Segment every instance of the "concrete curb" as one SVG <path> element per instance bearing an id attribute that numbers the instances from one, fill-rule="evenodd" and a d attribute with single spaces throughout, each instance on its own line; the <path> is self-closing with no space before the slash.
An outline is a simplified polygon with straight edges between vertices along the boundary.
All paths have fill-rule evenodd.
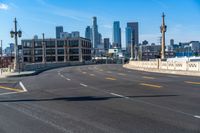
<path id="1" fill-rule="evenodd" d="M 125 68 L 134 70 L 141 71 L 149 72 L 156 73 L 171 74 L 178 75 L 191 76 L 195 76 L 200 77 L 200 73 L 195 71 L 179 71 L 171 70 L 167 70 L 161 69 L 163 70 L 158 69 L 146 68 L 137 68 L 132 66 L 128 64 L 122 66 Z"/>

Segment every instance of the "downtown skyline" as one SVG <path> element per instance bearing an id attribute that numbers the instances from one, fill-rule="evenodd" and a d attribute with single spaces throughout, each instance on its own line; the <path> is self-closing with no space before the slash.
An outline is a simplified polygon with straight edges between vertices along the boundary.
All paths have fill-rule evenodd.
<path id="1" fill-rule="evenodd" d="M 171 0 L 167 1 L 161 0 L 149 0 L 151 1 L 143 0 L 132 0 L 134 1 L 128 0 L 126 4 L 121 0 L 113 2 L 109 1 L 94 1 L 88 0 L 84 1 L 80 0 L 61 2 L 57 3 L 51 0 L 36 0 L 29 2 L 23 0 L 16 2 L 13 0 L 1 0 L 0 11 L 0 19 L 3 20 L 0 26 L 1 31 L 0 34 L 0 39 L 2 39 L 4 43 L 4 46 L 13 41 L 10 37 L 9 31 L 13 28 L 13 21 L 14 17 L 17 17 L 19 23 L 19 27 L 23 32 L 22 38 L 32 38 L 35 34 L 41 37 L 44 31 L 46 37 L 55 37 L 55 26 L 63 25 L 65 31 L 79 31 L 84 38 L 85 31 L 85 27 L 92 24 L 92 17 L 97 15 L 98 21 L 98 29 L 100 33 L 102 33 L 103 38 L 110 38 L 112 41 L 113 21 L 120 21 L 122 38 L 122 46 L 125 47 L 125 30 L 127 22 L 139 22 L 139 34 L 140 38 L 139 42 L 142 42 L 143 40 L 147 40 L 151 43 L 155 43 L 158 44 L 159 38 L 161 36 L 159 28 L 161 24 L 161 16 L 162 12 L 166 12 L 166 23 L 168 27 L 168 30 L 166 34 L 166 43 L 169 44 L 169 41 L 172 37 L 176 43 L 195 40 L 199 40 L 200 30 L 199 32 L 200 27 L 198 23 L 200 20 L 200 14 L 199 16 L 200 9 L 199 2 L 195 0 L 187 1 L 186 0 L 180 1 L 179 0 L 175 2 Z M 180 2 L 182 3 L 180 5 L 176 5 Z M 134 9 L 130 7 L 133 5 Z M 185 10 L 187 7 L 188 11 Z M 78 2 L 80 4 L 75 4 Z"/>

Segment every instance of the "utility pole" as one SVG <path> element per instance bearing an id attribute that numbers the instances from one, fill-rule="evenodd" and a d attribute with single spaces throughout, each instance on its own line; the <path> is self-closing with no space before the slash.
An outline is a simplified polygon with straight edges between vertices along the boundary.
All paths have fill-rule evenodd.
<path id="1" fill-rule="evenodd" d="M 160 28 L 162 35 L 162 40 L 161 53 L 161 59 L 164 60 L 165 58 L 165 33 L 167 30 L 167 26 L 165 24 L 165 15 L 163 12 L 162 17 L 162 24 Z"/>
<path id="2" fill-rule="evenodd" d="M 11 43 L 10 46 L 10 51 L 11 49 L 10 53 L 11 51 L 10 63 L 12 63 L 12 52 Z"/>
<path id="3" fill-rule="evenodd" d="M 3 69 L 3 52 L 2 43 L 2 39 L 1 41 L 1 66 Z"/>
<path id="4" fill-rule="evenodd" d="M 20 31 L 17 31 L 17 21 L 15 17 L 14 22 L 14 28 L 15 30 L 10 32 L 11 36 L 11 38 L 14 38 L 15 40 L 14 50 L 15 54 L 14 63 L 14 71 L 18 71 L 17 70 L 20 72 L 19 68 L 20 70 L 19 64 L 19 60 L 18 45 L 18 37 L 21 37 L 22 35 L 22 31 L 18 30 Z"/>
<path id="5" fill-rule="evenodd" d="M 134 41 L 133 32 L 131 32 L 131 56 L 130 60 L 134 60 L 134 56 L 135 46 Z"/>
<path id="6" fill-rule="evenodd" d="M 43 32 L 42 34 L 42 41 L 43 53 L 43 63 L 46 63 L 46 55 L 45 57 L 46 53 L 44 52 L 46 52 L 45 48 L 46 50 L 45 46 L 45 43 L 44 38 L 45 34 Z"/>

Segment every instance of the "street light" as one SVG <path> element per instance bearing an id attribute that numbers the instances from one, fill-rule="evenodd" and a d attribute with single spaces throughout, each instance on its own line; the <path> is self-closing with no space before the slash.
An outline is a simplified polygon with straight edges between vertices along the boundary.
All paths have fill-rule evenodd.
<path id="1" fill-rule="evenodd" d="M 11 38 L 14 38 L 15 40 L 14 50 L 15 52 L 14 66 L 14 70 L 15 72 L 18 68 L 19 73 L 20 71 L 19 62 L 18 57 L 19 59 L 19 55 L 18 51 L 19 53 L 18 48 L 18 36 L 19 38 L 22 37 L 22 32 L 20 29 L 18 32 L 17 27 L 17 21 L 15 17 L 14 22 L 14 26 L 15 30 L 13 31 L 14 30 L 10 31 Z"/>

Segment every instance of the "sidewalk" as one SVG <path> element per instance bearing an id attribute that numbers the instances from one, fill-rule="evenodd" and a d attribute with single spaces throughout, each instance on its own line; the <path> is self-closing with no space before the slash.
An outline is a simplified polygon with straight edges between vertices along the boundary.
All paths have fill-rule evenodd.
<path id="1" fill-rule="evenodd" d="M 196 76 L 200 77 L 200 72 L 192 71 L 188 71 L 174 70 L 168 70 L 160 69 L 146 68 L 139 68 L 133 67 L 133 66 L 129 64 L 126 64 L 122 66 L 125 68 L 135 70 L 148 72 L 159 73 L 169 74 L 180 75 L 192 76 Z"/>
<path id="2" fill-rule="evenodd" d="M 37 72 L 35 71 L 23 71 L 25 72 L 22 72 L 18 73 L 20 72 L 15 72 L 7 73 L 0 75 L 0 78 L 13 77 L 17 77 L 26 76 L 30 76 L 35 74 Z"/>

